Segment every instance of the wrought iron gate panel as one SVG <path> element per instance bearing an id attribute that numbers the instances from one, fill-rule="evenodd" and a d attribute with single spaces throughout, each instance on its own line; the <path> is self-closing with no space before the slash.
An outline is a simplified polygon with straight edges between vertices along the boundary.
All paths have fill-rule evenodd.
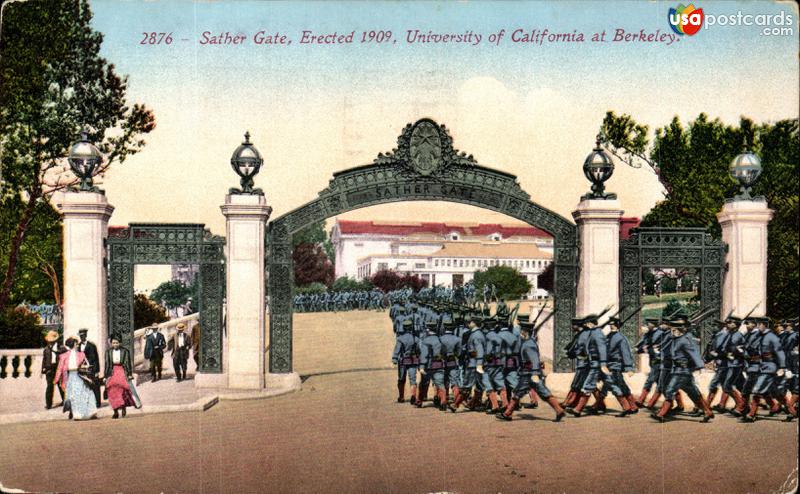
<path id="1" fill-rule="evenodd" d="M 446 201 L 466 204 L 500 212 L 542 229 L 553 235 L 555 273 L 554 362 L 558 370 L 569 370 L 570 364 L 563 349 L 570 338 L 570 318 L 574 316 L 577 279 L 577 229 L 573 223 L 531 201 L 529 195 L 519 185 L 516 176 L 479 165 L 472 156 L 454 149 L 447 128 L 428 119 L 422 119 L 413 124 L 408 124 L 398 138 L 397 148 L 386 154 L 380 153 L 373 163 L 335 173 L 327 188 L 319 193 L 318 198 L 270 222 L 266 232 L 267 250 L 266 268 L 270 315 L 270 373 L 292 372 L 292 310 L 293 290 L 292 235 L 310 224 L 349 211 L 374 205 L 410 201 Z"/>
<path id="2" fill-rule="evenodd" d="M 695 268 L 700 275 L 699 286 L 701 307 L 714 309 L 714 313 L 702 323 L 700 332 L 701 352 L 714 333 L 713 319 L 720 317 L 722 297 L 722 278 L 725 267 L 725 254 L 727 247 L 721 240 L 715 239 L 703 228 L 672 228 L 642 227 L 633 230 L 629 239 L 620 242 L 621 296 L 620 305 L 625 308 L 621 317 L 627 317 L 641 304 L 642 286 L 642 268 Z M 640 325 L 638 317 L 633 317 L 621 330 L 632 345 L 636 342 Z"/>
<path id="3" fill-rule="evenodd" d="M 139 264 L 195 264 L 199 266 L 199 292 L 198 309 L 200 314 L 201 334 L 199 367 L 202 373 L 222 373 L 222 334 L 223 326 L 222 311 L 225 289 L 225 263 L 224 252 L 225 238 L 211 234 L 202 224 L 184 224 L 132 223 L 126 228 L 110 232 L 107 242 L 108 283 L 108 314 L 109 334 L 120 335 L 122 345 L 133 354 L 133 333 L 134 265 Z"/>

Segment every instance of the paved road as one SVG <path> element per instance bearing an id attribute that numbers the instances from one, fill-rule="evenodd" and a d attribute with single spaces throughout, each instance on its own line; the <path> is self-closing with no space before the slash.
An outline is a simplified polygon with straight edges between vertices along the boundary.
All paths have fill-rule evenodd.
<path id="1" fill-rule="evenodd" d="M 257 493 L 310 492 L 544 492 L 755 492 L 781 492 L 783 483 L 796 474 L 797 425 L 767 419 L 746 425 L 726 416 L 704 425 L 693 418 L 657 425 L 642 414 L 621 420 L 610 416 L 565 419 L 556 425 L 548 408 L 522 411 L 514 422 L 506 423 L 479 413 L 446 414 L 430 408 L 419 410 L 395 402 L 394 375 L 392 370 L 352 371 L 384 363 L 386 348 L 372 348 L 386 336 L 375 332 L 375 340 L 351 350 L 366 357 L 363 366 L 342 348 L 342 360 L 331 362 L 329 374 L 313 366 L 310 354 L 320 350 L 313 341 L 326 342 L 327 333 L 298 340 L 298 363 L 314 375 L 306 379 L 303 391 L 267 400 L 223 403 L 206 412 L 142 416 L 118 421 L 66 422 L 12 425 L 0 430 L 0 479 L 4 485 L 42 491 L 95 492 L 250 492 Z M 341 321 L 330 317 L 325 324 L 330 332 Z"/>

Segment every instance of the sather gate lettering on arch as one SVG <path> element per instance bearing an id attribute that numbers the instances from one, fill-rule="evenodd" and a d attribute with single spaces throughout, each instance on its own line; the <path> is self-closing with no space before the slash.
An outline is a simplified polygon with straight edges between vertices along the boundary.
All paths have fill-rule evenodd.
<path id="1" fill-rule="evenodd" d="M 558 370 L 569 370 L 571 365 L 563 350 L 570 338 L 570 318 L 574 316 L 577 267 L 577 227 L 561 216 L 534 203 L 516 181 L 516 176 L 479 165 L 472 156 L 454 149 L 448 130 L 430 119 L 422 119 L 413 124 L 408 124 L 398 138 L 397 148 L 386 154 L 380 153 L 373 163 L 335 173 L 327 188 L 320 192 L 318 198 L 271 221 L 267 229 L 267 290 L 270 306 L 270 344 L 269 373 L 292 373 L 292 310 L 293 290 L 292 235 L 312 223 L 352 210 L 374 205 L 405 201 L 438 200 L 468 204 L 506 214 L 547 231 L 554 237 L 555 289 L 554 344 L 556 356 L 552 356 Z"/>

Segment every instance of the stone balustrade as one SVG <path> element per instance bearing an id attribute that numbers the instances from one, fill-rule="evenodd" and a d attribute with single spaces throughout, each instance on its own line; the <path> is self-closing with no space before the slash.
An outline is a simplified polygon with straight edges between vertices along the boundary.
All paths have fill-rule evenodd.
<path id="1" fill-rule="evenodd" d="M 0 379 L 26 379 L 32 377 L 37 377 L 41 372 L 43 353 L 43 348 L 36 349 L 24 349 L 0 350 Z"/>

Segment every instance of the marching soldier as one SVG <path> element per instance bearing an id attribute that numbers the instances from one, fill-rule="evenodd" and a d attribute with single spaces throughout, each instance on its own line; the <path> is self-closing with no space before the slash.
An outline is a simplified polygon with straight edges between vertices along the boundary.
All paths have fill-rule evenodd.
<path id="1" fill-rule="evenodd" d="M 715 372 L 709 384 L 707 402 L 711 406 L 717 392 L 722 385 L 726 376 L 728 359 L 724 355 L 724 350 L 730 337 L 729 333 L 725 328 L 726 322 L 717 320 L 716 322 L 720 327 L 706 347 L 706 355 L 704 359 L 705 362 L 713 362 L 715 367 Z M 720 413 L 726 412 L 726 404 L 728 400 L 728 394 L 723 388 L 719 404 L 711 408 Z"/>
<path id="2" fill-rule="evenodd" d="M 444 359 L 445 367 L 445 389 L 443 399 L 440 399 L 440 409 L 444 411 L 448 408 L 449 387 L 453 387 L 454 401 L 457 401 L 460 394 L 460 388 L 461 382 L 460 378 L 459 361 L 462 351 L 462 339 L 454 333 L 455 325 L 455 321 L 451 319 L 446 319 L 443 321 L 444 333 L 440 338 L 442 355 Z"/>
<path id="3" fill-rule="evenodd" d="M 685 391 L 696 407 L 703 410 L 703 422 L 708 422 L 714 415 L 695 383 L 693 373 L 701 370 L 704 366 L 701 356 L 693 340 L 685 335 L 691 326 L 686 318 L 681 317 L 673 320 L 670 324 L 672 331 L 672 337 L 669 350 L 672 367 L 669 376 L 669 380 L 664 393 L 664 402 L 658 411 L 650 416 L 663 423 L 672 407 L 672 402 L 679 390 Z"/>
<path id="4" fill-rule="evenodd" d="M 446 398 L 444 394 L 444 360 L 442 356 L 442 347 L 440 339 L 436 333 L 437 321 L 429 321 L 427 324 L 427 334 L 420 343 L 420 357 L 419 368 L 421 376 L 420 388 L 424 388 L 425 394 L 431 381 L 436 389 L 436 395 L 441 403 L 446 403 Z M 420 395 L 417 400 L 416 406 L 421 408 L 424 396 Z"/>
<path id="5" fill-rule="evenodd" d="M 456 411 L 462 402 L 466 402 L 473 387 L 475 388 L 473 394 L 472 399 L 469 403 L 468 408 L 473 409 L 477 408 L 482 399 L 482 389 L 481 384 L 484 371 L 483 366 L 486 341 L 485 336 L 478 324 L 479 320 L 477 317 L 470 317 L 467 321 L 467 325 L 469 329 L 467 336 L 466 351 L 467 358 L 460 389 L 460 394 L 451 407 L 449 407 L 452 412 Z"/>
<path id="6" fill-rule="evenodd" d="M 729 343 L 724 346 L 725 356 L 728 362 L 742 360 L 745 364 L 741 370 L 728 368 L 725 383 L 730 379 L 729 375 L 738 373 L 738 381 L 730 385 L 735 388 L 735 392 L 732 396 L 736 404 L 735 408 L 731 412 L 732 416 L 739 417 L 747 414 L 752 389 L 760 369 L 760 358 L 759 351 L 760 341 L 763 336 L 759 331 L 755 330 L 755 322 L 751 319 L 745 320 L 745 335 L 741 336 L 739 329 L 743 320 L 730 316 L 726 321 L 728 329 L 734 336 L 738 334 L 741 338 L 741 343 L 733 348 Z M 733 336 L 727 340 L 732 341 Z"/>
<path id="7" fill-rule="evenodd" d="M 623 372 L 627 373 L 628 377 L 632 377 L 635 366 L 630 346 L 627 340 L 619 331 L 621 320 L 614 316 L 608 323 L 607 345 L 608 349 L 608 367 L 610 374 L 603 374 L 603 389 L 600 395 L 600 400 L 604 399 L 605 394 L 609 389 L 623 408 L 618 417 L 624 417 L 628 415 L 638 413 L 631 391 L 624 378 Z"/>
<path id="8" fill-rule="evenodd" d="M 403 403 L 405 394 L 405 383 L 407 377 L 410 386 L 411 404 L 414 405 L 416 400 L 417 384 L 417 366 L 419 362 L 417 342 L 413 333 L 413 323 L 411 319 L 405 319 L 396 338 L 396 344 L 392 356 L 392 363 L 398 367 L 398 379 L 397 383 L 398 391 L 397 403 Z"/>
<path id="9" fill-rule="evenodd" d="M 798 346 L 798 334 L 795 327 L 796 322 L 789 321 L 785 321 L 785 332 L 788 334 L 784 341 L 784 351 L 786 355 L 787 365 L 787 369 L 785 375 L 788 381 L 786 385 L 791 397 L 787 400 L 786 406 L 788 414 L 785 420 L 790 421 L 798 415 L 797 406 L 800 390 L 798 384 L 798 363 L 800 359 L 800 349 Z"/>
<path id="10" fill-rule="evenodd" d="M 576 360 L 576 367 L 572 382 L 567 396 L 561 406 L 565 408 L 572 407 L 576 405 L 581 393 L 582 384 L 585 380 L 589 367 L 587 357 L 583 355 L 581 350 L 585 345 L 588 334 L 588 329 L 584 324 L 584 319 L 573 318 L 571 321 L 573 333 L 573 338 L 566 348 L 568 358 Z"/>
<path id="11" fill-rule="evenodd" d="M 500 330 L 497 334 L 500 341 L 500 355 L 503 366 L 503 378 L 504 384 L 501 390 L 501 398 L 504 406 L 509 403 L 509 394 L 517 387 L 519 380 L 519 358 L 521 342 L 521 338 L 512 332 L 506 319 L 500 319 L 499 324 Z"/>
<path id="12" fill-rule="evenodd" d="M 752 400 L 749 405 L 749 412 L 740 419 L 745 422 L 755 422 L 760 399 L 768 397 L 777 377 L 782 377 L 785 372 L 786 363 L 785 356 L 779 337 L 769 329 L 769 318 L 763 317 L 753 318 L 757 325 L 756 330 L 762 335 L 758 342 L 757 350 L 760 358 L 758 373 L 751 390 Z M 748 377 L 751 378 L 748 372 Z"/>
<path id="13" fill-rule="evenodd" d="M 534 327 L 527 317 L 520 319 L 520 329 L 522 342 L 520 348 L 520 363 L 518 384 L 513 390 L 513 397 L 506 406 L 503 413 L 496 415 L 497 419 L 512 420 L 513 413 L 518 406 L 521 399 L 531 389 L 535 389 L 537 394 L 551 406 L 556 412 L 555 422 L 560 422 L 565 415 L 564 410 L 546 386 L 538 346 L 536 340 L 536 335 L 532 334 Z"/>
<path id="14" fill-rule="evenodd" d="M 485 412 L 488 414 L 500 413 L 501 409 L 498 402 L 497 393 L 503 389 L 505 385 L 503 372 L 504 368 L 504 363 L 501 357 L 501 348 L 502 342 L 499 337 L 497 332 L 498 326 L 496 317 L 492 317 L 485 321 L 484 325 L 487 330 L 484 360 L 484 365 L 485 371 L 482 376 L 484 390 L 487 392 L 490 405 Z"/>
<path id="15" fill-rule="evenodd" d="M 649 393 L 652 388 L 657 382 L 661 363 L 660 358 L 655 351 L 653 341 L 659 341 L 662 330 L 658 326 L 659 318 L 645 318 L 646 325 L 643 329 L 643 333 L 641 339 L 636 345 L 637 354 L 648 353 L 649 372 L 639 397 L 635 402 L 636 407 L 644 407 Z"/>
<path id="16" fill-rule="evenodd" d="M 662 330 L 659 340 L 654 343 L 655 349 L 661 359 L 661 367 L 659 372 L 659 376 L 655 392 L 646 406 L 646 408 L 653 410 L 659 398 L 664 395 L 671 378 L 673 366 L 671 347 L 675 333 L 672 329 L 671 324 L 662 319 L 660 326 Z M 682 412 L 684 409 L 683 397 L 680 392 L 676 391 L 673 397 L 677 406 L 673 409 L 669 413 Z"/>
<path id="17" fill-rule="evenodd" d="M 597 325 L 599 318 L 595 315 L 591 315 L 584 318 L 584 325 L 587 329 L 582 334 L 587 335 L 582 339 L 578 338 L 579 352 L 579 358 L 584 356 L 588 363 L 588 368 L 585 372 L 585 377 L 581 386 L 577 403 L 575 407 L 566 410 L 576 417 L 580 417 L 584 408 L 590 397 L 594 394 L 598 402 L 600 401 L 597 392 L 597 386 L 602 378 L 602 374 L 608 374 L 609 370 L 607 366 L 607 348 L 606 339 L 601 330 Z"/>

